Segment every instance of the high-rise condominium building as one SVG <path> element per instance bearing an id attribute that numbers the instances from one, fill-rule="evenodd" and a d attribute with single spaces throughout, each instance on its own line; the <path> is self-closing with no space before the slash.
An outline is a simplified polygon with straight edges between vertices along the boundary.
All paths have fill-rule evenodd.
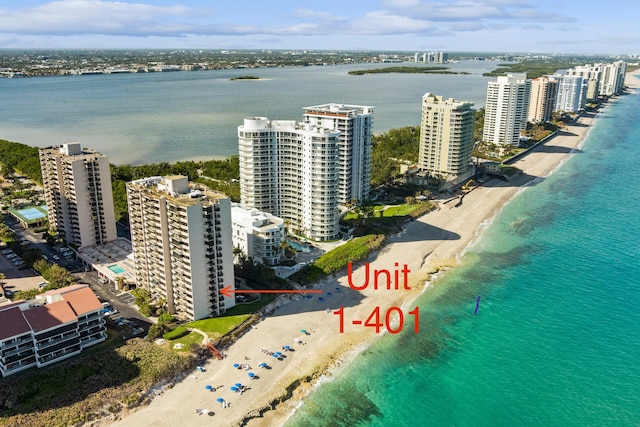
<path id="1" fill-rule="evenodd" d="M 531 90 L 528 117 L 528 121 L 538 123 L 549 121 L 552 119 L 552 114 L 555 110 L 558 88 L 558 83 L 557 79 L 546 76 L 542 76 L 532 80 L 531 85 Z"/>
<path id="2" fill-rule="evenodd" d="M 587 81 L 580 76 L 571 76 L 564 75 L 560 76 L 556 76 L 558 83 L 558 90 L 555 108 L 554 111 L 573 112 L 577 112 L 582 110 L 585 108 L 587 92 Z"/>
<path id="3" fill-rule="evenodd" d="M 613 96 L 622 94 L 624 88 L 624 84 L 627 67 L 626 61 L 618 61 L 608 64 L 598 64 L 601 70 L 601 76 L 599 92 L 599 96 Z"/>
<path id="4" fill-rule="evenodd" d="M 47 204 L 50 229 L 54 230 L 68 243 L 80 248 L 93 245 L 101 245 L 117 238 L 115 214 L 114 213 L 109 161 L 107 157 L 95 151 L 81 148 L 80 143 L 68 143 L 58 147 L 41 148 L 39 153 L 43 179 L 45 200 Z"/>
<path id="5" fill-rule="evenodd" d="M 297 123 L 293 121 L 270 121 L 264 117 L 244 118 L 244 124 L 238 127 L 240 172 L 241 203 L 282 218 L 289 229 L 295 233 L 313 240 L 320 241 L 332 240 L 339 236 L 338 197 L 339 160 L 338 151 L 341 146 L 339 139 L 340 133 L 331 129 L 316 127 L 309 123 Z M 342 120 L 340 115 L 336 118 Z"/>
<path id="6" fill-rule="evenodd" d="M 420 61 L 424 63 L 446 63 L 448 60 L 448 53 L 444 52 L 426 52 L 421 55 L 418 53 L 414 53 L 414 62 L 419 62 Z"/>
<path id="7" fill-rule="evenodd" d="M 445 100 L 441 97 L 427 92 L 422 99 L 422 113 L 420 135 L 419 158 L 419 165 L 421 169 L 436 174 L 445 175 L 449 180 L 461 176 L 467 176 L 471 167 L 471 157 L 473 149 L 474 137 L 475 111 L 471 108 L 474 103 L 456 101 L 452 98 Z"/>
<path id="8" fill-rule="evenodd" d="M 303 121 L 315 127 L 336 130 L 340 131 L 339 144 L 339 168 L 338 203 L 345 204 L 354 201 L 358 203 L 368 199 L 370 188 L 370 173 L 373 113 L 373 107 L 330 103 L 332 104 L 327 104 L 312 106 L 304 108 L 304 117 Z"/>
<path id="9" fill-rule="evenodd" d="M 587 81 L 587 86 L 586 101 L 595 101 L 598 99 L 599 93 L 601 74 L 600 68 L 596 66 L 586 65 L 582 66 L 577 66 L 567 70 L 565 75 L 570 76 L 579 76 Z"/>
<path id="10" fill-rule="evenodd" d="M 518 145 L 521 132 L 526 129 L 531 85 L 531 81 L 526 78 L 526 73 L 516 73 L 497 77 L 496 81 L 488 83 L 488 87 L 485 108 L 485 118 L 483 132 L 483 141 L 501 145 Z"/>
<path id="11" fill-rule="evenodd" d="M 577 66 L 571 69 L 567 70 L 566 75 L 580 76 L 589 80 L 588 87 L 587 100 L 596 100 L 598 96 L 609 96 L 620 95 L 624 87 L 625 78 L 627 67 L 626 61 L 617 61 L 612 63 L 600 63 L 592 65 Z"/>
<path id="12" fill-rule="evenodd" d="M 227 286 L 234 286 L 233 260 L 231 230 L 231 203 L 228 197 L 220 193 L 212 192 L 203 187 L 190 186 L 186 176 L 145 178 L 127 183 L 127 191 L 133 252 L 136 271 L 137 286 L 149 290 L 154 298 L 165 299 L 169 312 L 185 319 L 195 320 L 220 315 L 235 304 L 235 299 L 224 296 L 220 291 Z"/>

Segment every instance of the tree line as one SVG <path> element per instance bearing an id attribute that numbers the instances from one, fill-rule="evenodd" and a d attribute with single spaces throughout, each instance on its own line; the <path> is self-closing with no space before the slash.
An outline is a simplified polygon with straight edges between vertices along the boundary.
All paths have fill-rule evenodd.
<path id="1" fill-rule="evenodd" d="M 33 147 L 23 144 L 4 140 L 0 140 L 0 162 L 3 166 L 3 174 L 6 176 L 18 171 L 28 178 L 42 184 L 42 177 L 39 156 L 39 151 L 38 147 Z"/>

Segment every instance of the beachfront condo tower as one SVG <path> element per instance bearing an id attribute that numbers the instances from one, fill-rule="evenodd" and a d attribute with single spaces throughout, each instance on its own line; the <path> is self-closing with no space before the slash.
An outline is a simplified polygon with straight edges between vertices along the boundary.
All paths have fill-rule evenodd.
<path id="1" fill-rule="evenodd" d="M 558 90 L 555 108 L 554 111 L 571 112 L 576 112 L 584 110 L 586 103 L 588 81 L 580 76 L 572 76 L 562 75 L 560 76 L 555 76 L 558 81 Z"/>
<path id="2" fill-rule="evenodd" d="M 468 179 L 473 172 L 471 162 L 474 140 L 475 110 L 472 109 L 473 103 L 464 101 L 457 101 L 451 98 L 446 100 L 441 96 L 426 93 L 422 99 L 422 111 L 420 133 L 419 158 L 419 168 L 435 176 L 444 176 L 449 181 L 456 181 Z"/>
<path id="3" fill-rule="evenodd" d="M 338 197 L 340 132 L 306 123 L 291 121 L 270 121 L 265 117 L 244 118 L 244 124 L 238 127 L 239 148 L 241 202 L 245 206 L 255 208 L 281 218 L 290 232 L 315 241 L 328 241 L 339 237 Z"/>
<path id="4" fill-rule="evenodd" d="M 592 65 L 577 66 L 567 70 L 566 75 L 580 76 L 588 80 L 587 101 L 596 101 L 599 96 L 608 97 L 622 94 L 624 87 L 627 68 L 627 63 L 623 61 L 617 61 L 612 63 L 600 63 Z"/>
<path id="5" fill-rule="evenodd" d="M 558 88 L 558 79 L 547 76 L 542 76 L 531 80 L 531 90 L 528 117 L 528 121 L 534 123 L 539 123 L 551 121 L 552 114 L 555 110 Z"/>
<path id="6" fill-rule="evenodd" d="M 625 78 L 627 69 L 627 64 L 623 61 L 618 61 L 608 64 L 597 64 L 601 70 L 601 75 L 599 91 L 599 95 L 602 96 L 608 97 L 622 94 L 624 87 Z"/>
<path id="7" fill-rule="evenodd" d="M 107 157 L 93 150 L 83 149 L 79 143 L 69 143 L 56 147 L 41 148 L 39 152 L 45 198 L 48 210 L 49 227 L 68 243 L 78 248 L 94 245 L 102 245 L 117 238 L 109 162 Z"/>
<path id="8" fill-rule="evenodd" d="M 485 106 L 485 116 L 483 132 L 483 141 L 501 145 L 518 145 L 521 132 L 525 130 L 527 122 L 531 85 L 531 81 L 527 79 L 525 73 L 516 73 L 497 77 L 496 81 L 489 82 Z"/>
<path id="9" fill-rule="evenodd" d="M 338 204 L 354 203 L 358 204 L 368 199 L 370 188 L 370 173 L 373 113 L 374 107 L 331 103 L 303 108 L 304 114 L 303 121 L 315 127 L 340 131 L 338 155 L 339 172 L 338 193 Z"/>
<path id="10" fill-rule="evenodd" d="M 196 320 L 220 315 L 235 304 L 235 298 L 222 295 L 221 290 L 227 286 L 234 287 L 233 248 L 231 232 L 231 201 L 225 194 L 211 191 L 204 186 L 190 184 L 186 176 L 169 176 L 144 178 L 127 183 L 126 187 L 128 200 L 131 234 L 137 286 L 149 290 L 153 298 L 165 301 L 169 313 L 186 320 Z"/>

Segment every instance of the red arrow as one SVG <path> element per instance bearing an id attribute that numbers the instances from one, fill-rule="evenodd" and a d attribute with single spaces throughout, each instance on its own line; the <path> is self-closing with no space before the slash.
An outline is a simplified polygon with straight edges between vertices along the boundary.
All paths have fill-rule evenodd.
<path id="1" fill-rule="evenodd" d="M 318 290 L 244 290 L 232 289 L 231 284 L 220 291 L 224 296 L 228 297 L 232 297 L 234 293 L 258 293 L 267 294 L 282 293 L 280 294 L 289 293 L 322 293 L 322 290 L 316 289 Z"/>

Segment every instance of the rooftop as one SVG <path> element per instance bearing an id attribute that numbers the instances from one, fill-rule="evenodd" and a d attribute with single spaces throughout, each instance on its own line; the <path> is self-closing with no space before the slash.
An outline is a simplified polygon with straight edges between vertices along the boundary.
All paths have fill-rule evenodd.
<path id="1" fill-rule="evenodd" d="M 0 311 L 0 341 L 21 334 L 30 332 L 31 328 L 24 317 L 22 312 L 19 307 L 17 305 Z"/>
<path id="2" fill-rule="evenodd" d="M 24 316 L 34 332 L 38 332 L 52 328 L 61 324 L 73 322 L 77 320 L 77 317 L 71 306 L 67 301 L 62 300 L 60 301 L 51 303 L 38 307 L 34 307 L 29 310 L 23 312 Z"/>

